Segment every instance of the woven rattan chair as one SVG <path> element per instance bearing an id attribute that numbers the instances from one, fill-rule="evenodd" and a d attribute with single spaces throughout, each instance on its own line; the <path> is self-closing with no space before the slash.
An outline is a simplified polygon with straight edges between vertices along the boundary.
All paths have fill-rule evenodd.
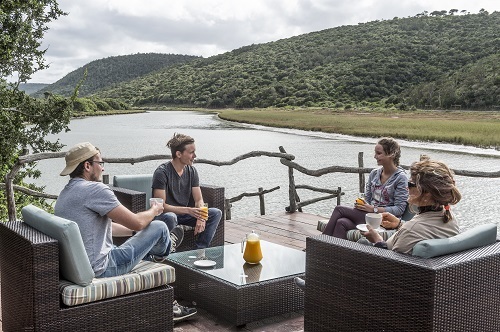
<path id="1" fill-rule="evenodd" d="M 117 197 L 123 205 L 133 212 L 136 213 L 144 210 L 149 202 L 151 195 L 152 174 L 142 174 L 140 175 L 127 175 L 115 176 L 111 188 Z M 225 191 L 223 187 L 201 184 L 200 186 L 204 200 L 210 207 L 219 208 L 222 212 L 222 216 L 214 236 L 209 247 L 224 245 L 225 207 L 224 209 L 225 199 Z M 183 242 L 175 251 L 192 250 L 195 245 L 195 240 L 194 231 L 192 230 L 185 230 Z M 118 239 L 114 241 L 119 244 L 123 239 Z M 121 185 L 123 183 L 127 185 Z"/>
<path id="2" fill-rule="evenodd" d="M 304 323 L 305 331 L 465 331 L 500 331 L 500 241 L 490 245 L 452 254 L 428 259 L 420 258 L 324 235 L 307 238 L 305 306 Z"/>
<path id="3" fill-rule="evenodd" d="M 173 288 L 167 285 L 131 294 L 69 307 L 61 303 L 59 292 L 59 256 L 58 241 L 21 222 L 0 222 L 0 257 L 2 324 L 3 331 L 173 331 L 173 317 L 171 305 L 173 301 Z"/>

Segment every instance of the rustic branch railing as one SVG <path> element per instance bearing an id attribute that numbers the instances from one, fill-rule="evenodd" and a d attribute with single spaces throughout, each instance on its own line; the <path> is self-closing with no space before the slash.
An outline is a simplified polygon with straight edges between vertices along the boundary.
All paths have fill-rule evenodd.
<path id="1" fill-rule="evenodd" d="M 340 204 L 340 198 L 343 194 L 340 187 L 335 190 L 318 188 L 306 185 L 296 185 L 294 178 L 294 169 L 304 174 L 317 177 L 331 173 L 355 173 L 359 174 L 359 191 L 364 192 L 365 174 L 370 172 L 374 168 L 367 168 L 363 167 L 363 152 L 358 153 L 358 167 L 332 166 L 315 170 L 308 169 L 294 162 L 295 156 L 287 153 L 283 147 L 279 147 L 280 152 L 253 151 L 239 156 L 229 161 L 215 161 L 204 159 L 197 159 L 195 163 L 202 163 L 217 166 L 226 166 L 231 165 L 248 158 L 265 156 L 269 157 L 280 158 L 280 162 L 284 165 L 288 167 L 289 183 L 289 198 L 290 206 L 285 209 L 290 212 L 301 211 L 301 207 L 323 200 L 337 197 L 337 204 Z M 5 177 L 5 183 L 0 184 L 4 187 L 6 194 L 9 220 L 16 220 L 16 212 L 14 194 L 14 190 L 33 196 L 52 199 L 56 199 L 58 195 L 45 194 L 20 186 L 14 185 L 13 182 L 15 177 L 24 164 L 46 159 L 61 158 L 65 157 L 65 152 L 49 152 L 33 154 L 27 154 L 26 150 L 18 159 L 16 163 Z M 136 163 L 155 160 L 160 160 L 171 159 L 171 155 L 155 154 L 132 158 L 102 158 L 106 163 L 125 163 L 134 165 Z M 471 177 L 475 177 L 496 178 L 500 177 L 500 171 L 494 172 L 486 172 L 462 170 L 453 170 L 456 175 Z M 233 202 L 249 196 L 259 196 L 261 203 L 261 212 L 265 211 L 263 204 L 263 195 L 272 191 L 279 189 L 279 186 L 271 189 L 265 190 L 259 187 L 259 192 L 255 193 L 244 193 L 228 200 Z M 296 189 L 305 189 L 328 194 L 327 196 L 320 197 L 301 202 Z M 407 170 L 410 166 L 401 166 Z"/>
<path id="2" fill-rule="evenodd" d="M 260 213 L 261 215 L 265 215 L 264 193 L 265 194 L 266 194 L 274 191 L 280 189 L 280 185 L 275 187 L 267 190 L 263 190 L 263 188 L 259 188 L 258 192 L 252 193 L 246 193 L 246 192 L 232 198 L 228 199 L 226 199 L 225 208 L 225 215 L 227 220 L 231 220 L 231 209 L 232 203 L 240 200 L 244 197 L 246 197 L 259 196 L 260 206 Z"/>

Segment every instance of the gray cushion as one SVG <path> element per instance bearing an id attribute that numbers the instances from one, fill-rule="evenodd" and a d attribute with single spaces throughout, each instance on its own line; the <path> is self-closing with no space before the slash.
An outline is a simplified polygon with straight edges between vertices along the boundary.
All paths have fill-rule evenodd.
<path id="1" fill-rule="evenodd" d="M 429 258 L 453 253 L 461 251 L 491 244 L 496 241 L 497 233 L 497 224 L 485 224 L 473 228 L 457 235 L 449 238 L 424 240 L 417 243 L 413 248 L 412 255 L 425 258 Z"/>
<path id="2" fill-rule="evenodd" d="M 146 193 L 146 205 L 149 205 L 149 200 L 152 196 L 152 180 L 153 174 L 140 174 L 138 175 L 117 175 L 113 177 L 113 186 L 118 187 L 124 188 L 137 191 Z M 145 206 L 146 211 L 150 206 Z"/>
<path id="3" fill-rule="evenodd" d="M 82 286 L 86 286 L 90 284 L 94 277 L 94 273 L 85 250 L 78 226 L 75 222 L 62 218 L 58 217 L 32 205 L 28 205 L 22 209 L 22 215 L 25 223 L 43 233 L 59 241 L 59 258 L 60 272 L 63 278 L 67 280 Z"/>

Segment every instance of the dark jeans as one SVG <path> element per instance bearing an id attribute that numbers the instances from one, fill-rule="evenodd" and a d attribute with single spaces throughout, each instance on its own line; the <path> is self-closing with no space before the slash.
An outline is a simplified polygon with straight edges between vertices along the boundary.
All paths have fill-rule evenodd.
<path id="1" fill-rule="evenodd" d="M 208 208 L 208 219 L 206 223 L 205 230 L 198 234 L 198 238 L 195 242 L 196 249 L 207 248 L 212 240 L 222 216 L 222 212 L 216 208 Z M 160 215 L 155 218 L 157 220 L 162 220 L 167 226 L 170 231 L 177 225 L 185 225 L 195 227 L 197 219 L 188 214 L 177 215 L 171 212 L 167 212 Z"/>

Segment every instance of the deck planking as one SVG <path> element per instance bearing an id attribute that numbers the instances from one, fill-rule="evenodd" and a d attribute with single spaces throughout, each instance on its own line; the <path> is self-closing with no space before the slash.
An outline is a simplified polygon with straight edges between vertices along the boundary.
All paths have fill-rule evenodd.
<path id="1" fill-rule="evenodd" d="M 225 243 L 230 244 L 239 243 L 253 230 L 260 235 L 260 239 L 279 244 L 298 250 L 304 250 L 306 247 L 306 237 L 320 234 L 316 229 L 318 220 L 325 219 L 325 217 L 301 212 L 289 213 L 284 212 L 260 216 L 251 216 L 225 221 Z M 293 312 L 250 323 L 243 326 L 237 327 L 221 319 L 216 317 L 200 308 L 197 315 L 187 321 L 178 323 L 174 327 L 174 332 L 227 331 L 274 331 L 278 332 L 303 331 L 303 311 Z M 1 303 L 0 301 L 0 331 L 2 331 Z M 190 303 L 181 302 L 181 304 L 190 305 Z"/>
<path id="2" fill-rule="evenodd" d="M 318 220 L 325 218 L 312 214 L 298 212 L 294 213 L 289 213 L 283 212 L 269 215 L 259 216 L 250 216 L 232 220 L 227 220 L 225 228 L 225 240 L 226 244 L 239 243 L 244 239 L 245 235 L 253 230 L 259 235 L 262 240 L 280 244 L 288 247 L 301 250 L 305 249 L 305 241 L 308 236 L 318 235 L 319 233 L 316 229 Z"/>

